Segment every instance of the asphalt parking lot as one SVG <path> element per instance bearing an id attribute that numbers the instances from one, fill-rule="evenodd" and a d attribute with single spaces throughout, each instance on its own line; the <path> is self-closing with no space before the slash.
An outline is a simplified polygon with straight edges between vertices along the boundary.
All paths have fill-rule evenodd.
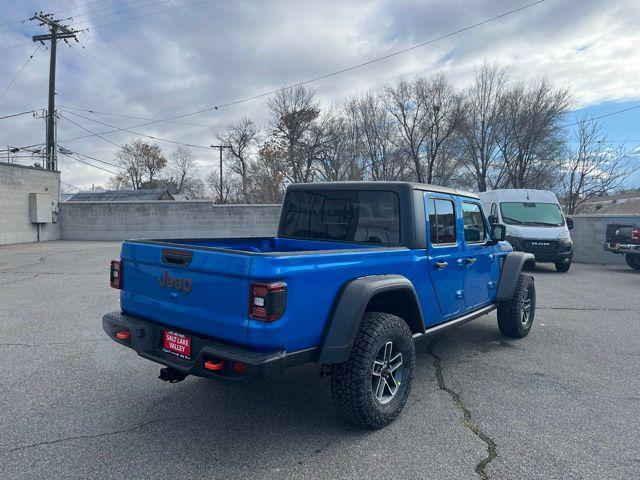
<path id="1" fill-rule="evenodd" d="M 417 367 L 412 394 L 400 418 L 387 429 L 373 432 L 353 428 L 338 418 L 331 403 L 327 379 L 320 379 L 317 366 L 302 366 L 272 380 L 242 385 L 228 385 L 191 377 L 175 385 L 157 380 L 159 367 L 109 340 L 101 330 L 101 314 L 117 309 L 118 293 L 108 287 L 108 260 L 118 256 L 118 242 L 50 242 L 0 247 L 0 473 L 1 478 L 183 478 L 191 480 L 209 478 L 348 478 L 519 479 L 640 479 L 640 274 L 624 266 L 574 265 L 567 275 L 545 266 L 533 269 L 538 291 L 538 308 L 532 335 L 521 341 L 500 337 L 494 314 L 417 344 Z"/>

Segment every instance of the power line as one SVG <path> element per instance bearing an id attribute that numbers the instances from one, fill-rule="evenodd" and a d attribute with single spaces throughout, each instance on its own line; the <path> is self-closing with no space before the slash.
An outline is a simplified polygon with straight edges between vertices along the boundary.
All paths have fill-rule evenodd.
<path id="1" fill-rule="evenodd" d="M 594 117 L 590 117 L 588 120 L 592 121 L 608 117 L 622 113 L 632 110 L 640 108 L 640 105 L 636 105 L 634 106 L 615 111 L 605 114 Z M 562 126 L 561 128 L 565 128 L 573 126 L 578 125 L 584 122 L 584 120 L 580 120 L 573 123 Z"/>
<path id="2" fill-rule="evenodd" d="M 91 134 L 91 136 L 96 136 L 101 139 L 117 147 L 124 149 L 127 149 L 124 146 L 114 142 L 91 130 L 86 128 L 83 126 L 75 122 L 62 114 L 60 116 L 74 125 Z M 73 112 L 68 112 L 71 113 Z"/>
<path id="3" fill-rule="evenodd" d="M 80 159 L 72 156 L 68 154 L 60 152 L 61 154 L 62 155 L 68 158 L 95 168 L 118 176 L 118 172 L 115 172 L 111 170 L 98 166 Z M 73 152 L 79 155 L 86 156 L 76 152 Z"/>
<path id="4" fill-rule="evenodd" d="M 110 17 L 149 7 L 154 7 L 159 5 L 165 3 L 169 2 L 171 0 L 159 0 L 161 1 L 156 1 L 143 5 L 127 9 L 112 13 L 94 17 L 89 20 L 84 20 L 76 24 L 75 19 L 81 16 L 85 16 L 90 15 L 98 11 L 105 10 L 111 8 L 118 7 L 116 5 L 95 10 L 94 11 L 78 15 L 75 17 L 69 17 L 68 20 L 74 20 L 72 23 L 75 27 L 83 25 L 90 25 L 96 20 Z M 133 0 L 132 4 L 133 3 L 141 1 L 142 0 Z M 138 16 L 133 18 L 139 18 Z"/>
<path id="5" fill-rule="evenodd" d="M 102 24 L 96 25 L 91 26 L 90 29 L 95 29 L 103 27 L 130 21 L 146 17 L 160 14 L 181 9 L 199 5 L 212 2 L 216 0 L 204 0 L 188 4 L 174 7 L 158 11 L 119 20 Z"/>
<path id="6" fill-rule="evenodd" d="M 117 117 L 138 120 L 153 120 L 153 117 L 146 117 L 120 114 L 97 111 L 91 108 L 84 108 L 79 104 L 64 96 L 57 93 L 55 93 L 77 106 L 75 107 L 61 105 L 61 108 L 71 110 L 75 110 L 97 115 Z M 167 121 L 166 123 L 181 125 L 215 129 L 222 129 L 226 127 L 204 124 L 189 122 L 181 122 Z"/>
<path id="7" fill-rule="evenodd" d="M 11 118 L 36 112 L 41 110 L 37 109 L 33 109 L 35 110 L 31 110 L 23 112 L 12 114 L 0 117 L 0 120 L 4 119 Z"/>
<path id="8" fill-rule="evenodd" d="M 148 138 L 155 140 L 173 144 L 191 147 L 196 148 L 207 149 L 207 150 L 211 147 L 200 145 L 194 144 L 167 139 L 134 131 L 127 128 L 123 128 L 81 115 L 72 111 L 64 110 L 66 112 L 81 118 L 115 129 L 111 132 L 121 131 L 125 131 L 132 134 Z M 70 120 L 66 117 L 63 117 L 68 120 Z"/>
<path id="9" fill-rule="evenodd" d="M 22 66 L 12 79 L 4 90 L 0 95 L 0 99 L 2 98 L 14 83 L 27 66 L 29 64 L 41 47 L 41 45 L 38 45 L 31 55 L 29 56 L 27 60 Z"/>

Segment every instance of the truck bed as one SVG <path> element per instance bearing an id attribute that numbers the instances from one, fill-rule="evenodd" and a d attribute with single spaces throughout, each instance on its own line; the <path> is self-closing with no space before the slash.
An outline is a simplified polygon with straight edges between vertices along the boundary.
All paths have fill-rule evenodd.
<path id="1" fill-rule="evenodd" d="M 121 254 L 123 265 L 121 299 L 121 312 L 150 320 L 177 330 L 207 336 L 255 351 L 297 351 L 318 345 L 335 299 L 341 287 L 350 280 L 366 275 L 400 274 L 412 279 L 418 289 L 428 277 L 419 274 L 416 253 L 405 247 L 382 247 L 357 243 L 273 238 L 229 238 L 224 239 L 136 240 L 124 242 Z M 283 280 L 287 286 L 287 305 L 284 315 L 279 320 L 267 323 L 249 318 L 249 293 L 251 284 Z"/>

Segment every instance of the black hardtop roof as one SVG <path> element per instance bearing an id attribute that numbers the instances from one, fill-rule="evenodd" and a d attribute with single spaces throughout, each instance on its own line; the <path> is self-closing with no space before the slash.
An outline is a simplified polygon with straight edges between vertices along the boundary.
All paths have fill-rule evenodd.
<path id="1" fill-rule="evenodd" d="M 331 182 L 303 183 L 291 184 L 287 187 L 287 191 L 316 190 L 390 190 L 394 191 L 408 189 L 425 191 L 467 197 L 475 199 L 479 199 L 478 195 L 474 193 L 448 187 L 413 182 L 391 181 L 342 181 L 340 182 Z"/>

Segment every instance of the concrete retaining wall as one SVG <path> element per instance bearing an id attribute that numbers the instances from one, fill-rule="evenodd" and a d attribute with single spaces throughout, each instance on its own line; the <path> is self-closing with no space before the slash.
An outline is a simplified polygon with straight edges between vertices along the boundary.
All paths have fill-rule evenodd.
<path id="1" fill-rule="evenodd" d="M 137 238 L 152 238 L 159 239 L 182 238 L 254 236 L 275 236 L 279 217 L 280 205 L 216 205 L 209 201 L 138 201 L 136 202 L 65 202 L 61 204 L 60 215 L 61 238 L 67 240 L 123 240 Z"/>
<path id="2" fill-rule="evenodd" d="M 606 227 L 608 223 L 619 223 L 640 224 L 640 215 L 574 215 L 574 228 L 571 232 L 571 236 L 574 243 L 574 255 L 573 260 L 579 263 L 602 264 L 626 264 L 623 256 L 604 251 L 602 245 L 605 240 Z"/>
<path id="3" fill-rule="evenodd" d="M 56 240 L 60 238 L 59 224 L 52 221 L 57 218 L 60 184 L 60 173 L 37 168 L 4 163 L 0 163 L 0 245 L 14 243 L 34 242 L 38 240 L 38 224 L 30 223 L 30 193 L 46 193 L 51 195 L 52 205 L 52 214 L 48 223 L 39 224 L 39 237 L 41 241 L 48 240 Z"/>

